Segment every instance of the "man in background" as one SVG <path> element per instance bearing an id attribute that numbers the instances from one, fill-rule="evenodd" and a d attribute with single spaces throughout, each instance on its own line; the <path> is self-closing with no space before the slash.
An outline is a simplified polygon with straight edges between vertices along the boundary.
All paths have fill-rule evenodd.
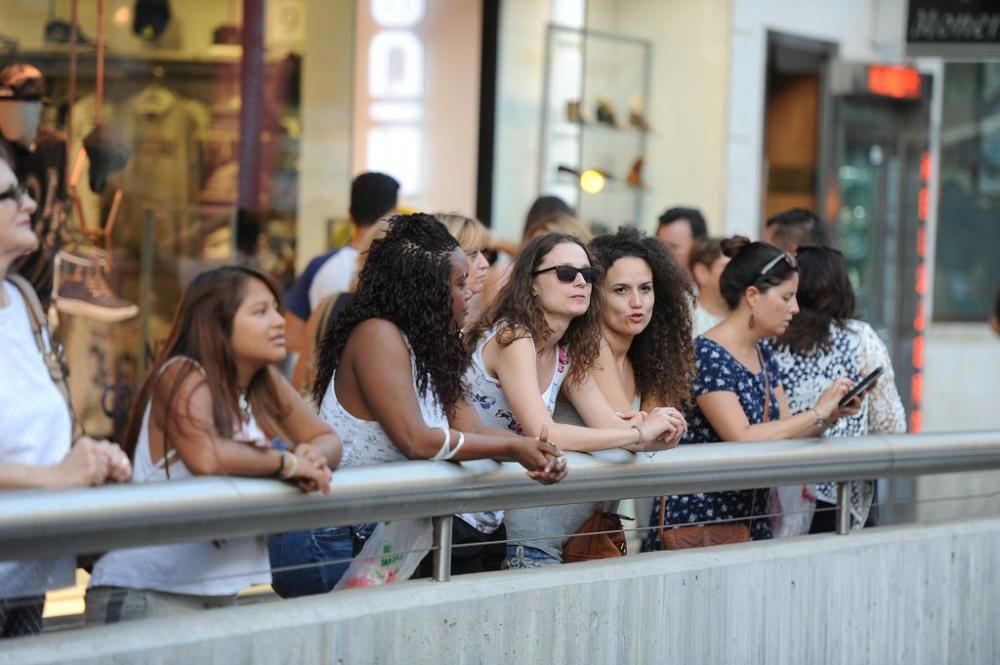
<path id="1" fill-rule="evenodd" d="M 794 255 L 801 245 L 829 246 L 829 240 L 824 223 L 814 212 L 803 208 L 794 208 L 775 215 L 766 221 L 763 240 L 776 246 L 789 253 Z"/>
<path id="2" fill-rule="evenodd" d="M 305 327 L 314 307 L 328 295 L 348 290 L 359 252 L 358 247 L 367 229 L 385 215 L 396 209 L 398 198 L 399 183 L 389 175 L 373 172 L 367 172 L 359 175 L 352 181 L 349 212 L 353 228 L 352 239 L 348 245 L 323 254 L 312 259 L 304 271 L 295 281 L 286 297 L 286 335 L 289 353 L 298 353 L 301 349 L 301 340 Z"/>
<path id="3" fill-rule="evenodd" d="M 703 215 L 699 209 L 687 207 L 674 207 L 667 210 L 660 216 L 657 237 L 674 257 L 677 263 L 685 272 L 689 272 L 689 257 L 693 240 L 707 238 L 707 225 Z"/>

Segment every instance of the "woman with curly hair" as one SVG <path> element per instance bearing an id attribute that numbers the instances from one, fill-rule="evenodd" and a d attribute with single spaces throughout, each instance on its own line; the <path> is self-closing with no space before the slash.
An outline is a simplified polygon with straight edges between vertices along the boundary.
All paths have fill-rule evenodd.
<path id="1" fill-rule="evenodd" d="M 680 424 L 664 409 L 656 409 L 645 418 L 625 419 L 633 414 L 616 413 L 598 389 L 591 372 L 601 348 L 601 292 L 594 288 L 600 274 L 584 244 L 573 236 L 548 233 L 529 242 L 515 261 L 510 278 L 482 319 L 470 328 L 466 341 L 473 354 L 468 376 L 473 403 L 484 422 L 531 436 L 547 428 L 552 437 L 568 450 L 588 452 L 612 448 L 646 449 L 663 436 L 675 434 Z M 530 567 L 560 563 L 561 542 L 549 547 L 544 536 L 560 533 L 571 523 L 578 527 L 577 506 L 564 506 L 511 511 L 505 519 L 509 539 L 507 566 Z M 560 389 L 579 414 L 586 426 L 558 423 L 552 416 Z M 495 513 L 491 520 L 478 520 L 477 529 L 494 528 L 503 516 Z"/>
<path id="2" fill-rule="evenodd" d="M 617 411 L 650 411 L 658 407 L 684 406 L 690 401 L 690 387 L 695 375 L 690 304 L 691 295 L 686 277 L 666 253 L 662 244 L 655 238 L 644 236 L 633 228 L 623 227 L 617 233 L 597 237 L 590 244 L 590 249 L 605 274 L 602 285 L 604 304 L 602 319 L 602 340 L 598 365 L 592 373 L 602 394 Z"/>
<path id="3" fill-rule="evenodd" d="M 322 419 L 333 427 L 345 443 L 341 467 L 368 465 L 415 459 L 492 459 L 516 461 L 526 468 L 530 477 L 542 483 L 556 482 L 566 475 L 560 451 L 548 442 L 545 430 L 530 439 L 485 426 L 467 402 L 463 375 L 469 364 L 469 354 L 462 343 L 460 329 L 464 316 L 468 258 L 446 228 L 430 215 L 414 214 L 393 217 L 387 236 L 372 243 L 354 299 L 332 325 L 319 350 L 314 394 Z M 331 590 L 346 570 L 357 537 L 370 529 L 366 526 L 321 529 L 272 537 L 270 550 L 273 567 L 307 566 L 274 574 L 274 589 L 284 597 L 321 593 Z"/>

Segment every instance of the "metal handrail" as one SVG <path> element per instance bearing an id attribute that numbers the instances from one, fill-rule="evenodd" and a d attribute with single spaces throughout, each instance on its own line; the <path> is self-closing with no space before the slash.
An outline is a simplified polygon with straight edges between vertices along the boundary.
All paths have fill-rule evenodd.
<path id="1" fill-rule="evenodd" d="M 54 491 L 37 490 L 0 492 L 0 560 L 95 552 L 122 547 L 245 536 L 298 529 L 506 508 L 519 508 L 681 493 L 716 491 L 822 481 L 843 481 L 1000 468 L 1000 431 L 690 445 L 648 456 L 615 449 L 591 455 L 568 453 L 569 476 L 561 483 L 546 487 L 528 479 L 519 465 L 482 460 L 462 463 L 418 461 L 347 468 L 334 472 L 331 496 L 304 495 L 288 485 L 269 479 L 219 477 Z"/>

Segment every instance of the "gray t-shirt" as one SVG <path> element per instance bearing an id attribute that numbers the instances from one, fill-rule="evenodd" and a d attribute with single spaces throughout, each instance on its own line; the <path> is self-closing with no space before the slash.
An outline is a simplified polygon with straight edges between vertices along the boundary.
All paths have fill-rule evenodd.
<path id="1" fill-rule="evenodd" d="M 595 503 L 575 504 L 508 510 L 505 519 L 508 538 L 511 544 L 535 548 L 561 560 L 563 546 L 569 535 L 573 534 L 594 513 Z M 561 400 L 556 403 L 553 418 L 556 423 L 586 426 L 572 405 Z"/>

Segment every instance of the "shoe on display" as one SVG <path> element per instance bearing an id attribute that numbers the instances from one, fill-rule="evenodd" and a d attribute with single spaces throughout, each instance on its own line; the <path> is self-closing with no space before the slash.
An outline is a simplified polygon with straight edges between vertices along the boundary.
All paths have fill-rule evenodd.
<path id="1" fill-rule="evenodd" d="M 633 162 L 626 179 L 626 183 L 629 187 L 637 189 L 645 189 L 645 184 L 641 173 L 644 161 L 642 157 L 637 157 Z"/>
<path id="2" fill-rule="evenodd" d="M 610 100 L 602 97 L 597 99 L 596 114 L 596 118 L 598 123 L 607 125 L 613 127 L 618 127 L 613 106 Z"/>
<path id="3" fill-rule="evenodd" d="M 580 100 L 568 100 L 566 103 L 566 118 L 568 122 L 578 124 L 586 124 L 586 119 L 584 118 L 582 106 Z"/>
<path id="4" fill-rule="evenodd" d="M 110 323 L 120 322 L 135 317 L 139 311 L 138 306 L 113 294 L 103 277 L 98 274 L 65 281 L 61 284 L 55 299 L 57 309 L 62 312 Z"/>
<path id="5" fill-rule="evenodd" d="M 69 44 L 72 38 L 72 24 L 64 20 L 54 19 L 46 23 L 44 27 L 44 41 L 48 43 Z M 93 41 L 85 35 L 78 26 L 77 31 L 76 40 L 78 45 L 90 46 L 93 45 Z"/>
<path id="6" fill-rule="evenodd" d="M 630 100 L 629 111 L 629 124 L 633 127 L 642 131 L 649 131 L 650 127 L 645 114 L 643 99 L 639 97 L 634 97 Z"/>
<path id="7" fill-rule="evenodd" d="M 114 294 L 108 284 L 104 272 L 103 261 L 100 257 L 91 258 L 78 256 L 62 250 L 56 260 L 55 304 L 57 309 L 64 313 L 110 323 L 116 323 L 135 317 L 140 312 L 137 305 Z M 73 266 L 70 272 L 66 273 L 61 269 L 67 263 Z"/>

